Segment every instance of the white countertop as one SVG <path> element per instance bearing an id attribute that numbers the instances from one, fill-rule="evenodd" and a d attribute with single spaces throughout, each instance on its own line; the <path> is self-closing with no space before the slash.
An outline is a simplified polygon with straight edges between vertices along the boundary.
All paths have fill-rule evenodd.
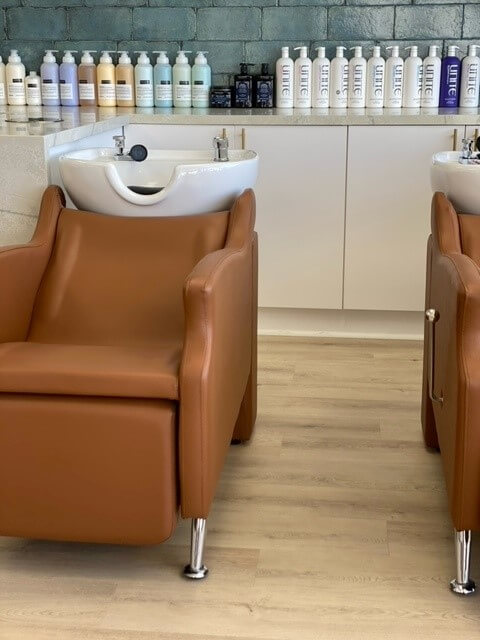
<path id="1" fill-rule="evenodd" d="M 293 125 L 302 126 L 421 125 L 480 125 L 480 109 L 342 109 L 201 109 L 177 108 L 173 109 L 88 107 L 0 107 L 0 136 L 42 137 L 47 147 L 59 145 L 104 132 L 126 124 L 174 124 L 265 125 L 276 126 Z"/>

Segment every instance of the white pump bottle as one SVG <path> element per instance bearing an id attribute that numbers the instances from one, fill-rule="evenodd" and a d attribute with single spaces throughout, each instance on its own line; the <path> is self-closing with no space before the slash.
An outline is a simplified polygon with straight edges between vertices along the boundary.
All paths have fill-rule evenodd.
<path id="1" fill-rule="evenodd" d="M 173 103 L 174 107 L 192 107 L 191 69 L 186 53 L 192 53 L 189 51 L 178 50 L 176 61 L 173 67 Z"/>
<path id="2" fill-rule="evenodd" d="M 367 77 L 366 100 L 366 108 L 382 108 L 384 104 L 385 64 L 385 60 L 381 57 L 380 53 L 381 51 L 380 46 L 374 46 L 372 55 L 367 62 Z"/>
<path id="3" fill-rule="evenodd" d="M 6 72 L 7 94 L 8 104 L 14 106 L 22 106 L 26 104 L 25 75 L 25 67 L 22 62 L 17 50 L 11 50 L 6 67 Z"/>
<path id="4" fill-rule="evenodd" d="M 350 59 L 349 68 L 348 107 L 359 108 L 364 108 L 366 104 L 366 73 L 367 65 L 366 60 L 363 56 L 361 46 L 350 47 L 354 52 L 354 56 Z"/>
<path id="5" fill-rule="evenodd" d="M 404 61 L 399 55 L 399 47 L 395 45 L 387 48 L 387 50 L 391 49 L 391 56 L 386 60 L 385 79 L 385 95 L 384 106 L 387 108 L 400 108 L 402 105 L 403 81 L 404 71 Z"/>
<path id="6" fill-rule="evenodd" d="M 423 64 L 421 59 L 418 55 L 418 47 L 414 45 L 405 48 L 411 52 L 405 62 L 405 67 L 404 84 L 402 104 L 403 108 L 416 108 L 420 107 L 421 102 L 423 75 Z"/>
<path id="7" fill-rule="evenodd" d="M 439 105 L 440 85 L 441 73 L 441 60 L 438 54 L 438 46 L 432 44 L 429 48 L 429 55 L 424 59 L 423 66 L 422 88 L 421 101 L 421 107 L 430 108 L 437 108 Z"/>
<path id="8" fill-rule="evenodd" d="M 296 59 L 294 67 L 294 108 L 311 108 L 312 104 L 312 61 L 308 58 L 306 45 L 300 47 L 296 47 L 295 50 L 300 50 L 300 56 Z"/>
<path id="9" fill-rule="evenodd" d="M 293 61 L 289 56 L 289 47 L 282 47 L 281 51 L 282 53 L 281 58 L 278 59 L 276 63 L 276 104 L 277 108 L 293 108 L 294 100 L 294 65 Z"/>
<path id="10" fill-rule="evenodd" d="M 348 86 L 349 72 L 349 64 L 347 60 L 344 56 L 345 47 L 339 45 L 336 49 L 336 55 L 331 62 L 330 100 L 330 108 L 343 108 L 347 107 Z"/>
<path id="11" fill-rule="evenodd" d="M 477 107 L 479 103 L 480 69 L 480 59 L 477 55 L 478 45 L 472 44 L 468 46 L 468 55 L 462 60 L 462 67 L 460 93 L 460 98 L 459 107 Z"/>
<path id="12" fill-rule="evenodd" d="M 330 62 L 325 55 L 325 47 L 320 46 L 315 49 L 318 51 L 318 56 L 314 59 L 312 69 L 313 80 L 312 83 L 312 108 L 328 108 L 329 104 L 330 70 Z"/>

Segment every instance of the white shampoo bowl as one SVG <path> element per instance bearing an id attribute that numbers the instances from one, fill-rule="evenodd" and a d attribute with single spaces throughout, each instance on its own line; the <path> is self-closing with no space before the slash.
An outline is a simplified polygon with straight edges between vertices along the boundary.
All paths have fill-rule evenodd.
<path id="1" fill-rule="evenodd" d="M 447 151 L 434 154 L 432 159 L 433 163 L 431 167 L 431 185 L 434 192 L 439 191 L 444 193 L 452 203 L 457 211 L 472 214 L 480 215 L 480 165 L 459 163 L 460 152 L 456 151 Z"/>
<path id="2" fill-rule="evenodd" d="M 258 155 L 252 151 L 229 151 L 229 162 L 213 162 L 213 151 L 171 151 L 151 150 L 146 160 L 142 162 L 127 160 L 120 161 L 115 159 L 115 150 L 110 148 L 95 148 L 66 154 L 59 159 L 60 171 L 64 185 L 73 203 L 81 210 L 124 216 L 174 216 L 198 214 L 229 209 L 238 194 L 248 188 L 254 188 L 258 172 Z"/>

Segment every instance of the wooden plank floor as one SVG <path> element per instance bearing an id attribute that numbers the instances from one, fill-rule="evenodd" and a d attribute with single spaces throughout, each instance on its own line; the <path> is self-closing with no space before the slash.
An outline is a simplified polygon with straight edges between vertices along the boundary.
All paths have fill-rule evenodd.
<path id="1" fill-rule="evenodd" d="M 447 584 L 454 571 L 453 545 L 439 455 L 426 452 L 421 441 L 419 417 L 421 350 L 420 343 L 277 339 L 263 339 L 260 344 L 259 413 L 256 435 L 248 446 L 232 447 L 208 526 L 206 561 L 212 573 L 204 583 L 185 582 L 178 573 L 188 556 L 189 523 L 182 521 L 170 543 L 151 548 L 127 548 L 0 539 L 0 640 L 214 640 L 222 639 L 263 640 L 450 640 L 455 636 L 480 638 L 480 598 L 461 599 L 449 593 Z M 473 560 L 473 574 L 480 580 L 479 552 Z"/>

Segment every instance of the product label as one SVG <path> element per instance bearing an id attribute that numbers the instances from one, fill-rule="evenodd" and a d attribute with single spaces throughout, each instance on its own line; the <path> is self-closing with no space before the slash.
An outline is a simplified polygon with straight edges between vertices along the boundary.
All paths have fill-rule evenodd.
<path id="1" fill-rule="evenodd" d="M 7 85 L 8 100 L 21 100 L 25 101 L 25 86 L 23 78 L 12 78 L 11 82 Z"/>
<path id="2" fill-rule="evenodd" d="M 74 96 L 73 95 L 73 87 L 72 83 L 62 83 L 61 81 L 60 86 L 60 96 L 62 101 L 65 100 L 72 100 Z"/>
<path id="3" fill-rule="evenodd" d="M 39 85 L 34 83 L 27 83 L 26 91 L 27 101 L 28 105 L 35 105 L 35 103 L 40 104 L 41 102 L 41 94 Z"/>
<path id="4" fill-rule="evenodd" d="M 398 63 L 391 66 L 390 76 L 387 88 L 387 93 L 386 97 L 388 106 L 401 106 L 403 82 L 403 63 Z"/>
<path id="5" fill-rule="evenodd" d="M 319 97 L 328 99 L 330 79 L 330 64 L 319 64 Z"/>
<path id="6" fill-rule="evenodd" d="M 279 99 L 282 98 L 286 100 L 291 100 L 293 96 L 292 97 L 293 82 L 291 70 L 291 66 L 287 64 L 281 64 L 281 79 L 280 96 L 278 96 Z"/>
<path id="7" fill-rule="evenodd" d="M 190 82 L 186 81 L 181 81 L 175 85 L 174 90 L 174 98 L 177 102 L 177 100 L 191 100 L 192 91 L 191 90 Z"/>
<path id="8" fill-rule="evenodd" d="M 116 95 L 115 94 L 115 85 L 108 80 L 102 80 L 98 87 L 98 94 L 100 100 L 115 100 Z"/>
<path id="9" fill-rule="evenodd" d="M 209 87 L 203 84 L 194 83 L 192 90 L 192 100 L 197 101 L 208 101 L 209 95 Z"/>
<path id="10" fill-rule="evenodd" d="M 45 100 L 59 100 L 59 87 L 58 83 L 56 83 L 49 79 L 43 79 L 42 82 L 42 98 Z"/>
<path id="11" fill-rule="evenodd" d="M 355 97 L 362 98 L 363 94 L 364 86 L 364 69 L 363 65 L 359 64 L 354 64 L 352 70 L 352 92 Z"/>
<path id="12" fill-rule="evenodd" d="M 153 87 L 151 82 L 147 79 L 141 80 L 137 83 L 136 88 L 136 93 L 137 101 L 149 101 L 149 102 L 153 101 Z"/>
<path id="13" fill-rule="evenodd" d="M 308 99 L 311 89 L 310 85 L 311 81 L 310 65 L 306 64 L 300 64 L 300 71 L 299 76 L 300 80 L 298 90 L 300 97 Z"/>
<path id="14" fill-rule="evenodd" d="M 116 86 L 116 97 L 118 101 L 131 101 L 133 98 L 133 89 L 132 85 L 128 84 L 124 81 L 119 81 Z"/>
<path id="15" fill-rule="evenodd" d="M 4 100 L 6 96 L 5 95 L 5 87 L 4 83 L 0 83 L 0 100 Z"/>
<path id="16" fill-rule="evenodd" d="M 80 100 L 95 100 L 95 85 L 92 83 L 88 83 L 80 80 L 79 85 L 79 96 Z"/>
<path id="17" fill-rule="evenodd" d="M 465 69 L 466 77 L 466 85 L 465 90 L 468 98 L 475 98 L 477 92 L 479 73 L 479 66 L 477 62 L 475 62 L 466 64 L 466 71 Z"/>
<path id="18" fill-rule="evenodd" d="M 171 83 L 169 80 L 164 80 L 155 85 L 155 97 L 156 101 L 172 101 L 173 95 L 173 91 Z"/>

